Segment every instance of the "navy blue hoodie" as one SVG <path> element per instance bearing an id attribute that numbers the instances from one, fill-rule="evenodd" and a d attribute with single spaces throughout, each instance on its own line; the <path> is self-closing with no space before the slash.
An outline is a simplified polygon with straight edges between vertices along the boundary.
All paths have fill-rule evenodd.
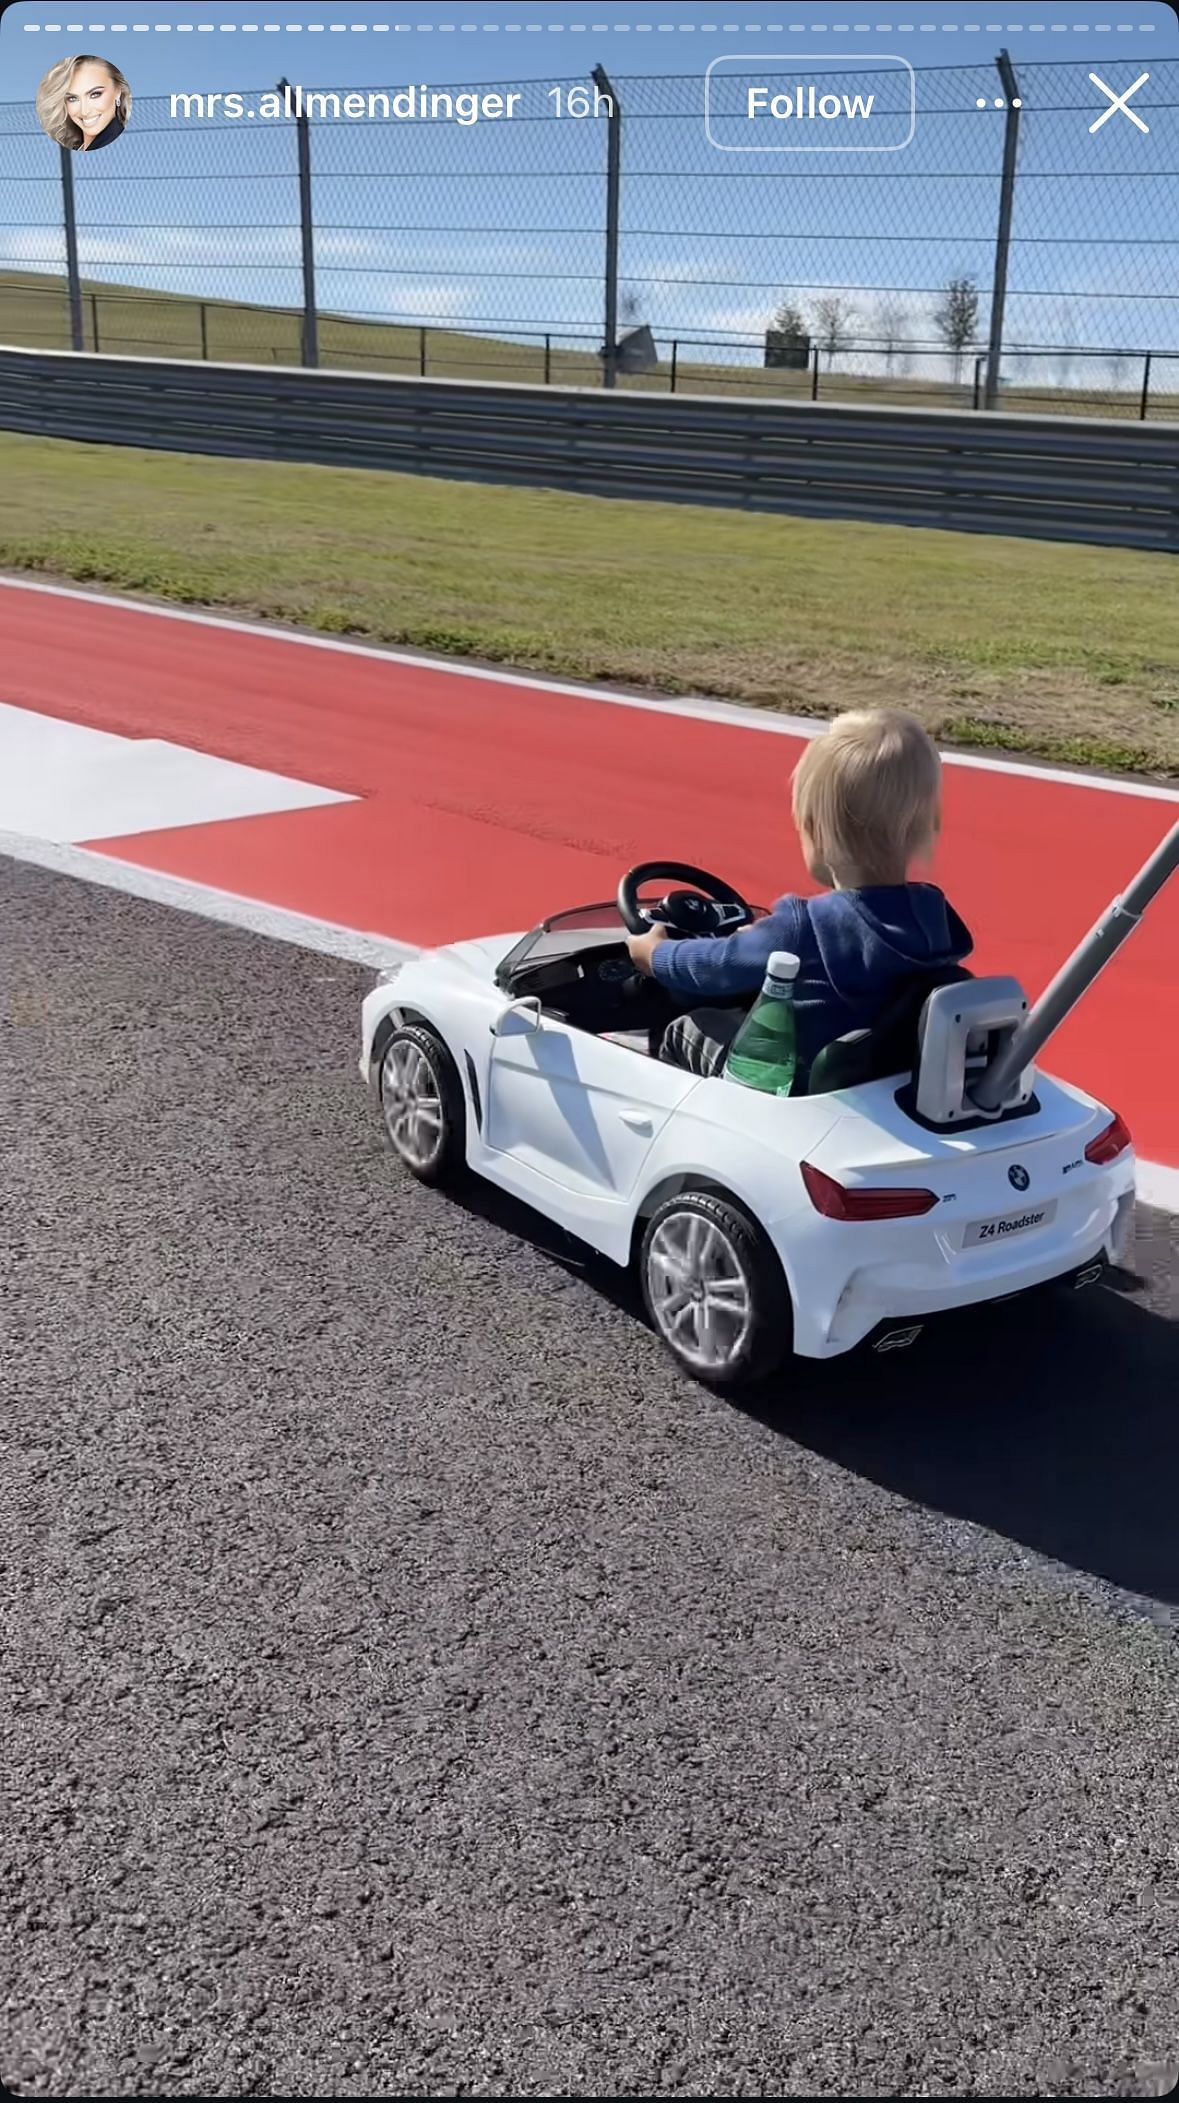
<path id="1" fill-rule="evenodd" d="M 925 968 L 959 964 L 974 948 L 968 929 L 937 887 L 923 882 L 825 893 L 810 899 L 787 895 L 777 901 L 768 915 L 725 939 L 668 939 L 654 948 L 652 976 L 685 1004 L 724 1000 L 760 991 L 769 957 L 776 950 L 790 951 L 801 959 L 795 998 L 801 1064 L 806 1071 L 825 1044 L 853 1030 L 871 1025 L 902 982 Z"/>

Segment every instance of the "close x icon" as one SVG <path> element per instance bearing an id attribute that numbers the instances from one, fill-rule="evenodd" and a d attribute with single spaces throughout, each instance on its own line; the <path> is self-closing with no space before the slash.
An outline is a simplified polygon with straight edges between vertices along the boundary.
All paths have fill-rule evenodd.
<path id="1" fill-rule="evenodd" d="M 1095 133 L 1118 111 L 1123 115 L 1144 134 L 1149 134 L 1149 126 L 1138 114 L 1127 107 L 1129 100 L 1150 78 L 1149 72 L 1143 72 L 1130 87 L 1120 92 L 1112 88 L 1094 72 L 1090 72 L 1088 77 L 1108 99 L 1109 105 L 1089 127 L 1090 134 Z"/>

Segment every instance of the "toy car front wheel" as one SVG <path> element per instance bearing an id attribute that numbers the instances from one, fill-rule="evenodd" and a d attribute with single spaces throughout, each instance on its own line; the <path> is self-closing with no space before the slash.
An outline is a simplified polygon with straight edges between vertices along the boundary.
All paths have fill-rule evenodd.
<path id="1" fill-rule="evenodd" d="M 381 1061 L 379 1091 L 386 1134 L 396 1156 L 419 1180 L 432 1186 L 456 1180 L 465 1166 L 465 1108 L 459 1074 L 445 1045 L 432 1030 L 420 1024 L 406 1023 L 392 1031 Z"/>
<path id="2" fill-rule="evenodd" d="M 710 1386 L 728 1391 L 759 1384 L 779 1368 L 791 1347 L 792 1325 L 789 1291 L 776 1256 L 761 1230 L 733 1201 L 699 1191 L 685 1191 L 664 1201 L 652 1216 L 643 1239 L 640 1262 L 643 1297 L 655 1329 L 685 1370 Z"/>

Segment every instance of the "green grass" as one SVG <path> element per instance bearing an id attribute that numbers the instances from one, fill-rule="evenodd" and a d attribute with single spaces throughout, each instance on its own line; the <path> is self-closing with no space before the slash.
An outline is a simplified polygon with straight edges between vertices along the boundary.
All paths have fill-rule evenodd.
<path id="1" fill-rule="evenodd" d="M 228 461 L 0 434 L 0 565 L 417 649 L 671 693 L 695 692 L 820 717 L 860 701 L 911 706 L 945 742 L 1026 752 L 1044 758 L 1179 778 L 1179 590 L 1174 556 L 859 524 L 782 519 L 310 466 Z"/>
<path id="2" fill-rule="evenodd" d="M 213 361 L 293 365 L 300 361 L 300 316 L 298 312 L 87 281 L 83 283 L 84 347 L 114 354 L 209 359 Z M 543 340 L 520 344 L 431 325 L 425 332 L 425 368 L 427 377 L 543 384 L 547 375 Z M 319 362 L 326 367 L 417 377 L 422 371 L 422 332 L 419 327 L 319 316 Z M 69 348 L 69 322 L 64 281 L 30 273 L 0 272 L 0 342 L 37 348 Z M 822 370 L 819 399 L 826 401 L 934 408 L 971 406 L 973 366 L 967 359 L 961 385 L 898 376 L 895 380 Z M 811 375 L 690 356 L 685 348 L 677 360 L 677 392 L 809 400 Z M 1138 417 L 1138 393 L 1094 386 L 1064 390 L 1023 383 L 1009 398 L 1021 412 Z M 549 385 L 599 386 L 602 368 L 593 351 L 564 348 L 554 339 L 548 363 Z M 668 392 L 671 374 L 666 360 L 648 374 L 620 379 L 627 390 Z M 1151 418 L 1179 418 L 1179 395 L 1155 394 L 1150 403 Z"/>

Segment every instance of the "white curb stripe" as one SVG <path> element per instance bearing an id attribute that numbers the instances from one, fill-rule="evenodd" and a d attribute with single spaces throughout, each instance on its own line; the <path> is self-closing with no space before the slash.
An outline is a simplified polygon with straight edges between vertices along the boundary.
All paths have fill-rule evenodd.
<path id="1" fill-rule="evenodd" d="M 298 778 L 252 767 L 200 750 L 159 739 L 127 737 L 0 701 L 0 831 L 10 828 L 23 835 L 66 842 L 109 841 L 118 837 L 301 811 L 359 800 L 355 796 Z"/>
<path id="2" fill-rule="evenodd" d="M 365 933 L 114 858 L 81 847 L 0 831 L 0 855 L 216 921 L 268 938 L 285 941 L 374 968 L 419 954 L 418 948 L 380 935 Z"/>

